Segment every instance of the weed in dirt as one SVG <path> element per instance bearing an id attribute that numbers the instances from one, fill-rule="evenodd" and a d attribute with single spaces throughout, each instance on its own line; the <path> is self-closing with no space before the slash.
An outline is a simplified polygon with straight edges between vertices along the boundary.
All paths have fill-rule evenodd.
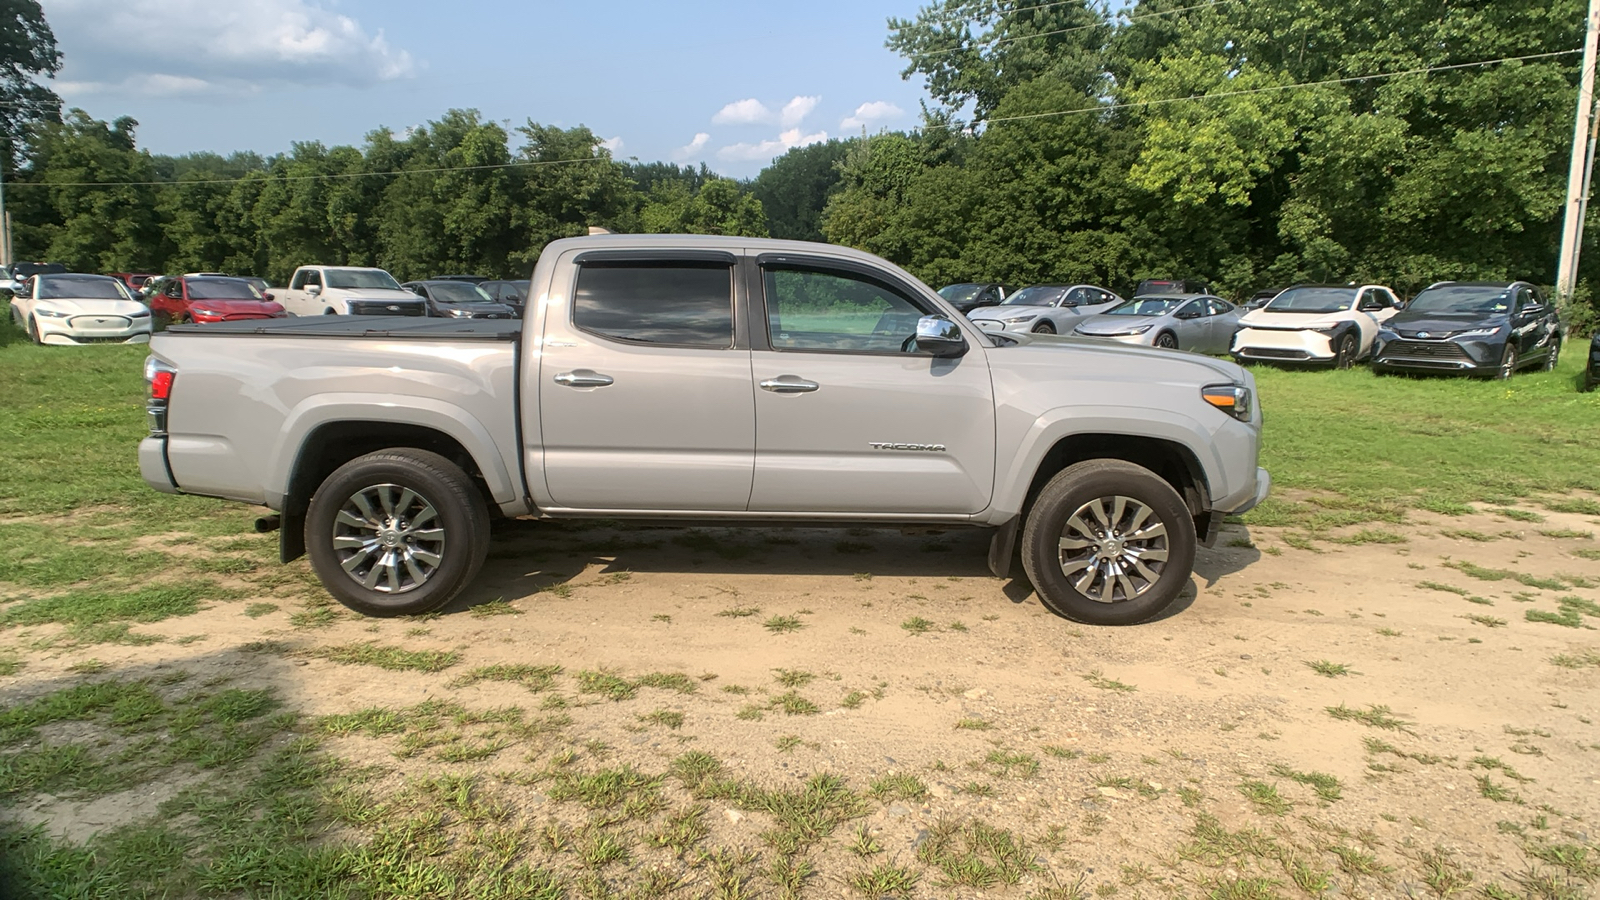
<path id="1" fill-rule="evenodd" d="M 1275 776 L 1283 778 L 1312 787 L 1317 796 L 1324 801 L 1333 802 L 1342 799 L 1342 786 L 1335 776 L 1318 772 L 1300 772 L 1282 765 L 1274 765 L 1271 770 Z"/>
<path id="2" fill-rule="evenodd" d="M 251 618 L 258 618 L 270 614 L 279 610 L 279 606 L 275 603 L 261 602 L 248 604 L 244 609 L 243 614 Z"/>
<path id="3" fill-rule="evenodd" d="M 637 692 L 637 685 L 607 670 L 582 670 L 576 676 L 580 693 L 596 694 L 618 702 L 634 698 Z"/>
<path id="4" fill-rule="evenodd" d="M 1522 805 L 1524 801 L 1513 791 L 1495 783 L 1489 775 L 1482 775 L 1475 778 L 1480 795 L 1486 799 L 1497 802 L 1504 802 Z"/>
<path id="5" fill-rule="evenodd" d="M 652 621 L 661 622 L 668 624 L 672 624 L 673 618 L 670 614 L 654 614 L 651 618 Z"/>
<path id="6" fill-rule="evenodd" d="M 988 730 L 993 727 L 991 723 L 984 719 L 973 717 L 967 717 L 957 721 L 954 727 L 958 730 Z"/>
<path id="7" fill-rule="evenodd" d="M 813 681 L 816 677 L 813 673 L 802 670 L 792 670 L 779 668 L 774 670 L 774 680 L 784 687 L 791 688 L 803 687 Z"/>
<path id="8" fill-rule="evenodd" d="M 841 706 L 847 709 L 854 709 L 859 708 L 870 695 L 864 692 L 856 690 L 851 690 L 841 701 Z"/>
<path id="9" fill-rule="evenodd" d="M 461 657 L 458 652 L 433 650 L 409 651 L 398 647 L 386 646 L 371 642 L 357 644 L 337 645 L 308 651 L 309 655 L 344 665 L 366 665 L 392 671 L 417 671 L 431 673 L 441 671 L 457 664 Z"/>
<path id="10" fill-rule="evenodd" d="M 1485 615 L 1468 615 L 1460 617 L 1467 620 L 1490 628 L 1503 627 L 1508 624 L 1507 620 Z"/>
<path id="11" fill-rule="evenodd" d="M 911 634 L 915 635 L 919 635 L 927 633 L 936 629 L 937 627 L 935 623 L 919 616 L 914 616 L 901 623 L 901 628 Z"/>
<path id="12" fill-rule="evenodd" d="M 769 708 L 783 712 L 786 716 L 807 715 L 815 715 L 821 712 L 820 707 L 795 691 L 791 690 L 772 698 L 769 704 Z"/>
<path id="13" fill-rule="evenodd" d="M 781 753 L 789 753 L 802 744 L 802 740 L 796 735 L 786 735 L 778 738 L 775 742 L 776 749 Z"/>
<path id="14" fill-rule="evenodd" d="M 1561 590 L 1567 587 L 1570 578 L 1558 577 L 1547 578 L 1510 570 L 1482 567 L 1466 561 L 1446 561 L 1444 565 L 1457 570 L 1470 577 L 1480 580 L 1493 582 L 1509 579 L 1529 587 L 1546 590 Z"/>
<path id="15" fill-rule="evenodd" d="M 674 691 L 681 694 L 693 694 L 699 689 L 695 679 L 684 673 L 670 673 L 654 672 L 640 676 L 633 681 L 636 686 L 657 689 Z"/>
<path id="16" fill-rule="evenodd" d="M 990 798 L 995 796 L 996 792 L 992 786 L 985 783 L 974 781 L 970 781 L 959 789 L 961 792 L 970 796 Z"/>
<path id="17" fill-rule="evenodd" d="M 1345 664 L 1334 663 L 1326 660 L 1304 662 L 1308 667 L 1318 674 L 1330 678 L 1354 674 L 1359 674 Z"/>
<path id="18" fill-rule="evenodd" d="M 866 572 L 862 572 L 853 574 L 853 579 L 858 582 L 870 582 L 873 578 L 872 573 Z"/>
<path id="19" fill-rule="evenodd" d="M 1104 690 L 1119 692 L 1133 692 L 1137 690 L 1136 686 L 1129 685 L 1116 680 L 1105 678 L 1101 670 L 1094 670 L 1081 676 L 1084 680 L 1089 682 L 1093 687 Z"/>
<path id="20" fill-rule="evenodd" d="M 883 852 L 883 847 L 874 837 L 869 826 L 862 822 L 851 833 L 848 849 L 856 856 L 864 858 Z"/>
<path id="21" fill-rule="evenodd" d="M 1495 514 L 1514 521 L 1534 523 L 1545 522 L 1545 517 L 1539 513 L 1510 507 L 1493 507 L 1489 511 Z"/>
<path id="22" fill-rule="evenodd" d="M 1560 529 L 1549 529 L 1539 530 L 1539 535 L 1555 539 L 1593 540 L 1595 534 L 1591 531 L 1584 531 L 1573 529 L 1564 528 Z"/>
<path id="23" fill-rule="evenodd" d="M 309 629 L 330 627 L 342 616 L 324 600 L 319 602 L 309 602 L 303 605 L 300 610 L 290 614 L 289 622 L 293 627 Z"/>
<path id="24" fill-rule="evenodd" d="M 1386 627 L 1382 627 L 1375 629 L 1375 633 L 1382 636 L 1393 637 L 1403 636 L 1403 632 L 1398 630 Z"/>
<path id="25" fill-rule="evenodd" d="M 1334 539 L 1334 542 L 1349 545 L 1380 544 L 1401 544 L 1409 542 L 1405 535 L 1382 529 L 1362 529 L 1352 534 Z"/>
<path id="26" fill-rule="evenodd" d="M 1038 773 L 1040 766 L 1039 760 L 1031 754 L 997 749 L 989 752 L 983 762 L 983 766 L 991 775 L 1022 779 L 1032 778 Z"/>
<path id="27" fill-rule="evenodd" d="M 1600 549 L 1590 548 L 1577 548 L 1570 551 L 1576 556 L 1588 560 L 1600 560 Z"/>
<path id="28" fill-rule="evenodd" d="M 202 601 L 231 599 L 236 595 L 211 582 L 190 581 L 179 584 L 148 587 L 128 592 L 108 592 L 96 590 L 71 591 L 53 596 L 24 598 L 7 605 L 0 615 L 0 626 L 39 625 L 53 623 L 82 627 L 124 622 L 151 623 L 198 612 Z"/>
<path id="29" fill-rule="evenodd" d="M 760 614 L 761 610 L 759 607 L 732 607 L 716 613 L 717 617 L 740 618 L 752 617 Z"/>
<path id="30" fill-rule="evenodd" d="M 450 687 L 463 687 L 485 681 L 516 683 L 535 693 L 546 690 L 553 685 L 555 677 L 561 674 L 563 669 L 558 665 L 509 664 L 498 664 L 475 668 L 450 682 Z"/>
<path id="31" fill-rule="evenodd" d="M 1258 811 L 1277 816 L 1285 815 L 1294 807 L 1280 795 L 1275 786 L 1257 780 L 1246 780 L 1238 786 L 1241 793 Z"/>
<path id="32" fill-rule="evenodd" d="M 1550 662 L 1559 667 L 1571 669 L 1579 669 L 1589 667 L 1600 668 L 1600 652 L 1590 651 L 1580 651 L 1573 654 L 1559 654 L 1551 658 Z"/>
<path id="33" fill-rule="evenodd" d="M 734 684 L 726 684 L 721 686 L 720 691 L 735 695 L 743 696 L 751 693 L 751 689 L 742 685 Z"/>
<path id="34" fill-rule="evenodd" d="M 523 615 L 522 610 L 517 609 L 508 602 L 502 599 L 492 601 L 476 605 L 470 608 L 470 615 L 474 618 L 487 618 L 504 615 Z"/>
<path id="35" fill-rule="evenodd" d="M 659 795 L 663 777 L 647 775 L 629 765 L 616 768 L 604 769 L 588 774 L 568 771 L 560 771 L 552 774 L 547 793 L 551 800 L 577 802 L 591 810 L 618 809 L 636 796 L 654 797 Z"/>
<path id="36" fill-rule="evenodd" d="M 869 784 L 868 795 L 879 802 L 887 802 L 899 800 L 919 802 L 927 798 L 929 794 L 927 787 L 920 779 L 912 775 L 902 773 L 882 776 L 872 779 Z"/>
<path id="37" fill-rule="evenodd" d="M 765 712 L 763 707 L 755 704 L 747 704 L 739 709 L 735 714 L 737 719 L 748 721 L 759 721 L 764 719 Z"/>
<path id="38" fill-rule="evenodd" d="M 883 863 L 870 869 L 854 873 L 847 877 L 846 882 L 850 888 L 868 900 L 878 900 L 885 897 L 910 897 L 920 880 L 920 875 L 906 868 L 887 863 Z"/>
<path id="39" fill-rule="evenodd" d="M 1558 611 L 1553 613 L 1546 610 L 1530 609 L 1525 611 L 1525 619 L 1530 622 L 1554 624 L 1570 628 L 1579 628 L 1588 627 L 1583 620 L 1584 617 L 1600 617 L 1600 604 L 1575 596 L 1565 596 L 1557 599 Z"/>
<path id="40" fill-rule="evenodd" d="M 1566 497 L 1558 499 L 1546 500 L 1541 503 L 1544 507 L 1554 512 L 1583 515 L 1600 516 L 1600 501 L 1585 498 L 1573 497 Z"/>
<path id="41" fill-rule="evenodd" d="M 1083 756 L 1082 751 L 1064 747 L 1057 745 L 1046 745 L 1041 748 L 1046 754 L 1052 757 L 1062 759 L 1075 759 Z"/>
<path id="42" fill-rule="evenodd" d="M 648 714 L 637 716 L 640 721 L 664 726 L 673 730 L 677 730 L 681 728 L 685 720 L 684 713 L 665 709 L 658 709 Z"/>
<path id="43" fill-rule="evenodd" d="M 1416 584 L 1417 587 L 1429 590 L 1452 593 L 1465 597 L 1472 596 L 1469 590 L 1451 585 L 1432 581 L 1423 581 Z"/>
<path id="44" fill-rule="evenodd" d="M 1391 709 L 1384 705 L 1369 704 L 1366 710 L 1353 710 L 1342 703 L 1335 707 L 1327 707 L 1326 710 L 1331 717 L 1343 721 L 1355 721 L 1373 728 L 1410 732 L 1410 723 L 1393 715 Z"/>
<path id="45" fill-rule="evenodd" d="M 1510 532 L 1503 532 L 1499 534 L 1489 534 L 1473 530 L 1459 529 L 1461 530 L 1448 529 L 1440 531 L 1440 535 L 1448 538 L 1481 542 L 1490 542 L 1516 536 Z"/>
<path id="46" fill-rule="evenodd" d="M 769 632 L 777 634 L 795 632 L 805 627 L 803 622 L 796 616 L 773 616 L 762 624 Z"/>

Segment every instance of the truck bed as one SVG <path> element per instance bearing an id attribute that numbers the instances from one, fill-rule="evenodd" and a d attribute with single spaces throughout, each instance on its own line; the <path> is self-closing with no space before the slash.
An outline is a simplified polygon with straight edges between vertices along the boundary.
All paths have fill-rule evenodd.
<path id="1" fill-rule="evenodd" d="M 464 341 L 475 340 L 516 342 L 520 337 L 523 321 L 515 319 L 460 319 L 393 316 L 345 316 L 341 315 L 241 321 L 171 326 L 166 330 L 175 334 L 219 336 L 281 336 L 339 338 L 367 338 Z"/>

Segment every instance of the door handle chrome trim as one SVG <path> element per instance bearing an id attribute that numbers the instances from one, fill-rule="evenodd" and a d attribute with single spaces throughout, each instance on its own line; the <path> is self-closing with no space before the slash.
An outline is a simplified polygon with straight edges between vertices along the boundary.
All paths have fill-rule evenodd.
<path id="1" fill-rule="evenodd" d="M 799 379 L 793 376 L 780 376 L 780 378 L 761 381 L 758 385 L 763 389 L 771 392 L 789 394 L 815 392 L 821 387 L 818 383 Z"/>
<path id="2" fill-rule="evenodd" d="M 614 381 L 613 377 L 581 369 L 556 375 L 553 380 L 559 384 L 571 387 L 600 387 L 612 385 Z"/>

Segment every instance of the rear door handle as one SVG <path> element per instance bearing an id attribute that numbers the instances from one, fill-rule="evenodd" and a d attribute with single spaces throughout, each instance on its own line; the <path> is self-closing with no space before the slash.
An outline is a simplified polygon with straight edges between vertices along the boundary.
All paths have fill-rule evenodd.
<path id="1" fill-rule="evenodd" d="M 601 374 L 585 369 L 580 369 L 559 374 L 554 377 L 555 382 L 562 385 L 572 387 L 600 387 L 612 385 L 615 380 L 610 376 Z"/>
<path id="2" fill-rule="evenodd" d="M 816 392 L 820 387 L 818 383 L 801 379 L 796 376 L 784 375 L 774 379 L 764 380 L 758 384 L 761 388 L 770 392 L 788 394 Z"/>

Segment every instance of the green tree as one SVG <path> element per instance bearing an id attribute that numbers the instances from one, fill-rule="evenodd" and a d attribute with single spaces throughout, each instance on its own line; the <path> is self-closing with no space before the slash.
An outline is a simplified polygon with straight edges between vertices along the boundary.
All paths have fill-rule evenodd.
<path id="1" fill-rule="evenodd" d="M 53 77 L 60 68 L 62 58 L 53 33 L 37 0 L 0 0 L 0 109 L 5 112 L 0 118 L 0 159 L 8 170 L 14 170 L 18 164 L 30 130 L 36 123 L 60 121 L 60 100 L 51 90 L 37 83 L 36 77 Z"/>
<path id="2" fill-rule="evenodd" d="M 764 168 L 750 185 L 750 193 L 760 202 L 767 217 L 767 228 L 772 237 L 810 241 L 824 241 L 821 224 L 822 216 L 828 200 L 839 184 L 841 176 L 838 166 L 844 157 L 849 142 L 835 139 L 791 149 Z"/>
<path id="3" fill-rule="evenodd" d="M 703 183 L 696 192 L 680 181 L 659 182 L 639 213 L 641 229 L 647 233 L 679 233 L 768 237 L 766 218 L 761 202 L 730 179 L 714 177 Z"/>
<path id="4" fill-rule="evenodd" d="M 11 192 L 24 195 L 26 222 L 19 217 L 14 242 L 18 258 L 45 258 L 83 271 L 152 270 L 163 260 L 164 239 L 156 209 L 155 167 L 150 157 L 135 148 L 136 121 L 126 116 L 108 124 L 74 108 L 64 123 L 40 123 L 31 142 L 31 170 L 22 174 L 30 186 Z"/>

